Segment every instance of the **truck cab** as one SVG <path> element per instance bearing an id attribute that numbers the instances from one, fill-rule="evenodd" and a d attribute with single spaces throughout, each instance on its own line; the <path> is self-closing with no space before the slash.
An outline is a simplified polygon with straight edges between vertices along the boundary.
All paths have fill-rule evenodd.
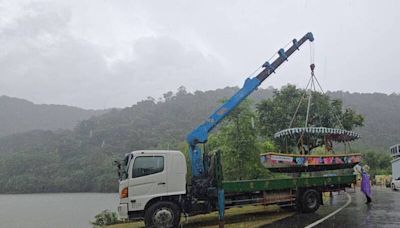
<path id="1" fill-rule="evenodd" d="M 186 174 L 187 170 L 185 157 L 180 151 L 162 150 L 139 150 L 126 154 L 124 160 L 119 165 L 119 187 L 120 203 L 118 207 L 118 212 L 121 219 L 137 219 L 146 218 L 145 211 L 155 204 L 165 201 L 169 204 L 173 203 L 176 197 L 176 205 L 170 205 L 174 210 L 179 209 L 179 202 L 178 198 L 186 194 Z M 178 216 L 179 211 L 167 211 L 158 211 L 160 218 L 168 219 L 168 216 Z"/>
<path id="2" fill-rule="evenodd" d="M 392 177 L 391 186 L 392 190 L 395 190 L 400 189 L 400 144 L 398 144 L 390 147 L 390 151 L 392 158 L 391 164 L 392 166 Z"/>

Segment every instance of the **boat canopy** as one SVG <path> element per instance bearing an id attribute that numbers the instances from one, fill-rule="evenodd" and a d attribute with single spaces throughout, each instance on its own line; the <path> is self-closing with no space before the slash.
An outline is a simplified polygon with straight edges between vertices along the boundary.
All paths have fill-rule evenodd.
<path id="1" fill-rule="evenodd" d="M 304 128 L 293 128 L 285 129 L 274 134 L 275 139 L 276 138 L 283 138 L 287 137 L 294 138 L 305 137 L 303 138 L 312 137 L 325 137 L 337 142 L 347 142 L 355 140 L 360 138 L 359 134 L 355 132 L 341 129 L 321 127 L 306 127 Z"/>

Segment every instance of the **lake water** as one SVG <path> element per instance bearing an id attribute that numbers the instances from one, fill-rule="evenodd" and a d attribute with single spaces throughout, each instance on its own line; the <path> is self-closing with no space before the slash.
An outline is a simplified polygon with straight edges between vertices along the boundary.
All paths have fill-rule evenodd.
<path id="1" fill-rule="evenodd" d="M 92 227 L 89 221 L 93 221 L 95 215 L 99 213 L 103 210 L 108 209 L 115 212 L 119 201 L 117 193 L 62 193 L 58 194 L 10 194 L 0 195 L 0 228 L 11 228 L 87 228 Z"/>

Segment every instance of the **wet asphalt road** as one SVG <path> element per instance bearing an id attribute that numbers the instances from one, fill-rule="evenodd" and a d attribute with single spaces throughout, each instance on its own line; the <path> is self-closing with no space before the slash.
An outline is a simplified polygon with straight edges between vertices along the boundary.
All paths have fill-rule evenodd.
<path id="1" fill-rule="evenodd" d="M 365 197 L 357 187 L 355 193 L 353 189 L 347 189 L 352 201 L 348 206 L 333 216 L 329 218 L 315 227 L 320 228 L 343 227 L 348 227 L 352 228 L 361 227 L 400 227 L 400 191 L 395 192 L 387 188 L 381 187 L 375 187 L 372 192 L 372 203 L 368 205 L 365 204 Z M 317 212 L 309 214 L 296 213 L 295 215 L 264 227 L 266 228 L 295 227 L 304 227 L 326 216 L 347 203 L 348 198 L 345 193 L 336 194 L 336 193 L 332 199 L 325 200 L 324 203 Z"/>

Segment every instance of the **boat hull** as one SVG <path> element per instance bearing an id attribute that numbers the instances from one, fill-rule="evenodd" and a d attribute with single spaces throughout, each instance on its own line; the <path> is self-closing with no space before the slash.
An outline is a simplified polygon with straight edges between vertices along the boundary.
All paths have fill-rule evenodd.
<path id="1" fill-rule="evenodd" d="M 330 170 L 347 169 L 352 168 L 356 165 L 361 161 L 361 154 L 352 154 L 330 155 L 304 155 L 294 154 L 272 153 L 261 154 L 261 164 L 272 172 L 282 172 L 286 173 L 305 172 L 321 171 Z"/>

